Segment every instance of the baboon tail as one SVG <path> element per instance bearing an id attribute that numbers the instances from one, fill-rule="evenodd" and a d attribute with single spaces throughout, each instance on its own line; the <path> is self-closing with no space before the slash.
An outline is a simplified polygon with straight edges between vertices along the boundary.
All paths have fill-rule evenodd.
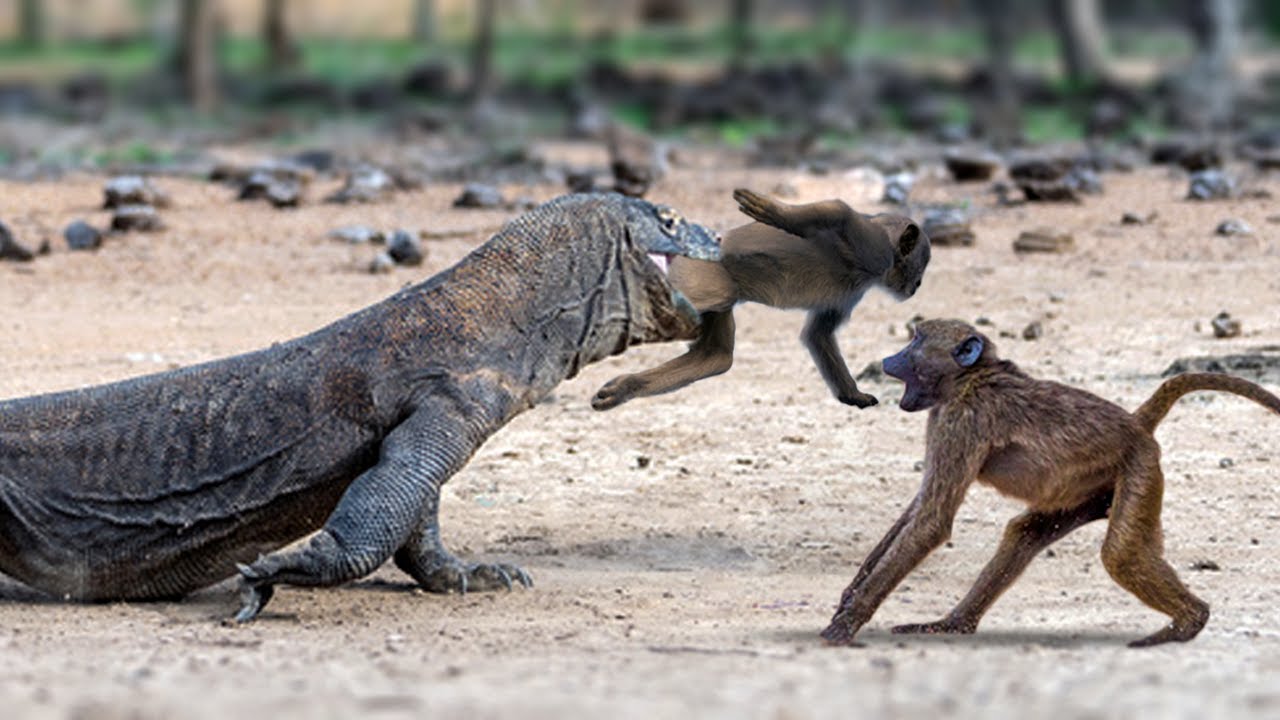
<path id="1" fill-rule="evenodd" d="M 1149 432 L 1153 432 L 1172 406 L 1181 396 L 1194 391 L 1205 390 L 1224 391 L 1250 399 L 1280 414 L 1280 398 L 1257 384 L 1240 377 L 1219 373 L 1185 373 L 1173 377 L 1163 383 L 1152 396 L 1135 411 L 1134 415 Z"/>

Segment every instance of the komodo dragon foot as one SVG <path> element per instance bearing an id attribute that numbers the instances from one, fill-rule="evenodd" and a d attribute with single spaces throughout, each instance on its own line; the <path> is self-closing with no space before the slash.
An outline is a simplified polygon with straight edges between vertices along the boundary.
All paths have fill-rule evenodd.
<path id="1" fill-rule="evenodd" d="M 396 566 L 416 580 L 424 590 L 435 593 L 459 593 L 491 591 L 502 589 L 511 590 L 516 582 L 529 589 L 533 584 L 532 579 L 524 570 L 515 565 L 499 563 L 466 563 L 451 554 L 441 551 L 420 554 L 405 548 L 395 554 L 394 559 Z"/>

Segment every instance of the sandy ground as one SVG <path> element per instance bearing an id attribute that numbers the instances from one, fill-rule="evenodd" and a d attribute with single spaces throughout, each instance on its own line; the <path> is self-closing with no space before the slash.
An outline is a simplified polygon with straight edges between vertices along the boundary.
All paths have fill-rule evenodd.
<path id="1" fill-rule="evenodd" d="M 896 409 L 897 386 L 871 383 L 883 404 L 860 412 L 831 399 L 797 339 L 802 315 L 750 305 L 739 309 L 737 364 L 730 373 L 671 395 L 596 414 L 587 400 L 602 381 L 675 355 L 679 346 L 645 347 L 592 367 L 494 437 L 444 489 L 445 542 L 466 556 L 518 562 L 537 580 L 533 590 L 440 597 L 417 592 L 390 566 L 351 586 L 320 590 L 282 589 L 262 619 L 242 628 L 219 624 L 237 605 L 233 587 L 219 585 L 180 603 L 65 605 L 0 580 L 0 710 L 5 718 L 430 717 L 1030 717 L 1275 717 L 1280 714 L 1280 443 L 1280 419 L 1235 397 L 1204 395 L 1183 400 L 1158 431 L 1165 450 L 1167 555 L 1215 614 L 1193 643 L 1134 652 L 1125 643 L 1157 629 L 1164 620 L 1111 582 L 1097 558 L 1103 526 L 1095 523 L 1060 542 L 993 608 L 977 635 L 952 639 L 900 638 L 886 632 L 893 623 L 937 618 L 967 590 L 1017 506 L 983 487 L 972 490 L 950 541 L 903 583 L 861 634 L 865 647 L 830 649 L 816 639 L 843 587 L 918 486 L 925 417 Z M 457 186 L 436 186 L 367 208 L 313 205 L 296 212 L 233 202 L 226 187 L 162 179 L 175 198 L 166 233 L 112 238 L 99 253 L 67 253 L 60 240 L 61 227 L 78 216 L 104 224 L 98 178 L 73 178 L 57 184 L 0 185 L 2 218 L 28 239 L 52 236 L 55 253 L 27 266 L 0 265 L 0 398 L 118 379 L 245 351 L 309 331 L 449 266 L 509 215 L 448 208 Z M 1077 384 L 1133 408 L 1156 388 L 1159 373 L 1178 356 L 1242 351 L 1280 342 L 1280 229 L 1273 200 L 1186 203 L 1186 178 L 1162 168 L 1106 177 L 1107 193 L 1078 205 L 996 209 L 985 188 L 923 179 L 917 200 L 969 199 L 979 212 L 975 248 L 937 248 L 922 291 L 903 305 L 880 293 L 866 299 L 840 337 L 853 371 L 900 348 L 911 315 L 988 318 L 1003 353 L 1034 374 Z M 739 222 L 728 191 L 741 184 L 768 190 L 789 181 L 803 200 L 840 196 L 871 210 L 880 190 L 857 172 L 817 176 L 739 169 L 696 155 L 652 194 L 719 230 Z M 430 243 L 427 265 L 378 277 L 362 272 L 373 251 L 324 238 L 327 229 L 354 222 L 463 233 Z M 1009 248 L 1018 231 L 1040 224 L 1071 230 L 1078 250 L 1068 255 L 1017 257 Z M 1215 341 L 1207 321 L 1224 308 L 1245 323 L 1242 338 Z M 1251 236 L 1216 238 L 1212 228 L 1225 217 L 1241 217 L 1256 230 Z M 1159 213 L 1151 225 L 1120 226 L 1124 210 Z M 1037 319 L 1044 337 L 1024 342 L 1020 329 Z M 1262 178 L 1251 183 L 1280 194 L 1280 181 Z M 557 187 L 512 188 L 549 198 Z M 1209 559 L 1218 572 L 1191 570 Z"/>

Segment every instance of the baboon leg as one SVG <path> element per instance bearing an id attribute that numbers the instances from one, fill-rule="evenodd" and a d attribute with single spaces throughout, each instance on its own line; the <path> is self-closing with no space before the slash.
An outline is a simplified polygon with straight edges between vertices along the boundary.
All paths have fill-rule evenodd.
<path id="1" fill-rule="evenodd" d="M 1146 647 L 1173 641 L 1184 642 L 1193 639 L 1208 621 L 1209 606 L 1190 592 L 1180 580 L 1174 570 L 1163 558 L 1160 515 L 1162 503 L 1163 479 L 1158 463 L 1158 455 L 1152 452 L 1144 467 L 1125 476 L 1117 486 L 1108 529 L 1102 550 L 1102 561 L 1108 572 L 1116 582 L 1152 608 L 1169 616 L 1171 623 L 1149 636 L 1130 643 L 1130 647 Z"/>
<path id="2" fill-rule="evenodd" d="M 813 237 L 824 231 L 830 231 L 839 237 L 850 237 L 848 230 L 852 225 L 867 222 L 841 200 L 827 200 L 799 205 L 794 205 L 780 202 L 746 189 L 736 189 L 733 194 L 742 212 L 757 221 L 800 237 Z"/>
<path id="3" fill-rule="evenodd" d="M 701 316 L 702 326 L 700 335 L 685 354 L 656 367 L 639 373 L 619 376 L 609 381 L 597 391 L 591 402 L 594 409 L 605 410 L 613 408 L 635 398 L 655 395 L 673 391 L 702 379 L 726 372 L 732 366 L 735 328 L 731 309 L 723 312 L 704 312 Z"/>
<path id="4" fill-rule="evenodd" d="M 802 336 L 802 341 L 808 349 L 821 375 L 837 400 L 845 404 L 863 408 L 878 404 L 877 397 L 859 390 L 839 350 L 835 337 L 835 330 L 849 318 L 849 310 L 835 308 L 810 311 Z"/>
<path id="5" fill-rule="evenodd" d="M 1079 506 L 1068 510 L 1053 512 L 1026 511 L 1007 523 L 1002 540 L 994 556 L 986 565 L 972 588 L 956 607 L 941 620 L 927 623 L 898 625 L 892 629 L 893 633 L 966 634 L 974 632 L 986 611 L 1019 576 L 1038 553 L 1079 527 L 1106 517 L 1112 501 L 1112 492 L 1106 491 L 1091 498 Z"/>

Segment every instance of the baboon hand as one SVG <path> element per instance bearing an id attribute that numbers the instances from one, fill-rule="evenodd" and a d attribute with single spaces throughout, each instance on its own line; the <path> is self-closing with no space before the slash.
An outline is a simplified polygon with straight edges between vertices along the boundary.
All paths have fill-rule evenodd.
<path id="1" fill-rule="evenodd" d="M 592 408 L 597 411 L 603 411 L 612 409 L 640 395 L 644 383 L 635 375 L 621 375 L 610 380 L 598 390 L 591 400 Z"/>
<path id="2" fill-rule="evenodd" d="M 777 215 L 774 210 L 774 205 L 771 200 L 750 190 L 740 188 L 733 191 L 733 197 L 739 204 L 740 211 L 758 221 L 772 225 L 777 223 Z"/>
<path id="3" fill-rule="evenodd" d="M 877 405 L 879 401 L 874 395 L 855 390 L 851 392 L 842 392 L 837 395 L 837 399 L 842 403 L 860 408 L 866 408 L 872 406 Z"/>

